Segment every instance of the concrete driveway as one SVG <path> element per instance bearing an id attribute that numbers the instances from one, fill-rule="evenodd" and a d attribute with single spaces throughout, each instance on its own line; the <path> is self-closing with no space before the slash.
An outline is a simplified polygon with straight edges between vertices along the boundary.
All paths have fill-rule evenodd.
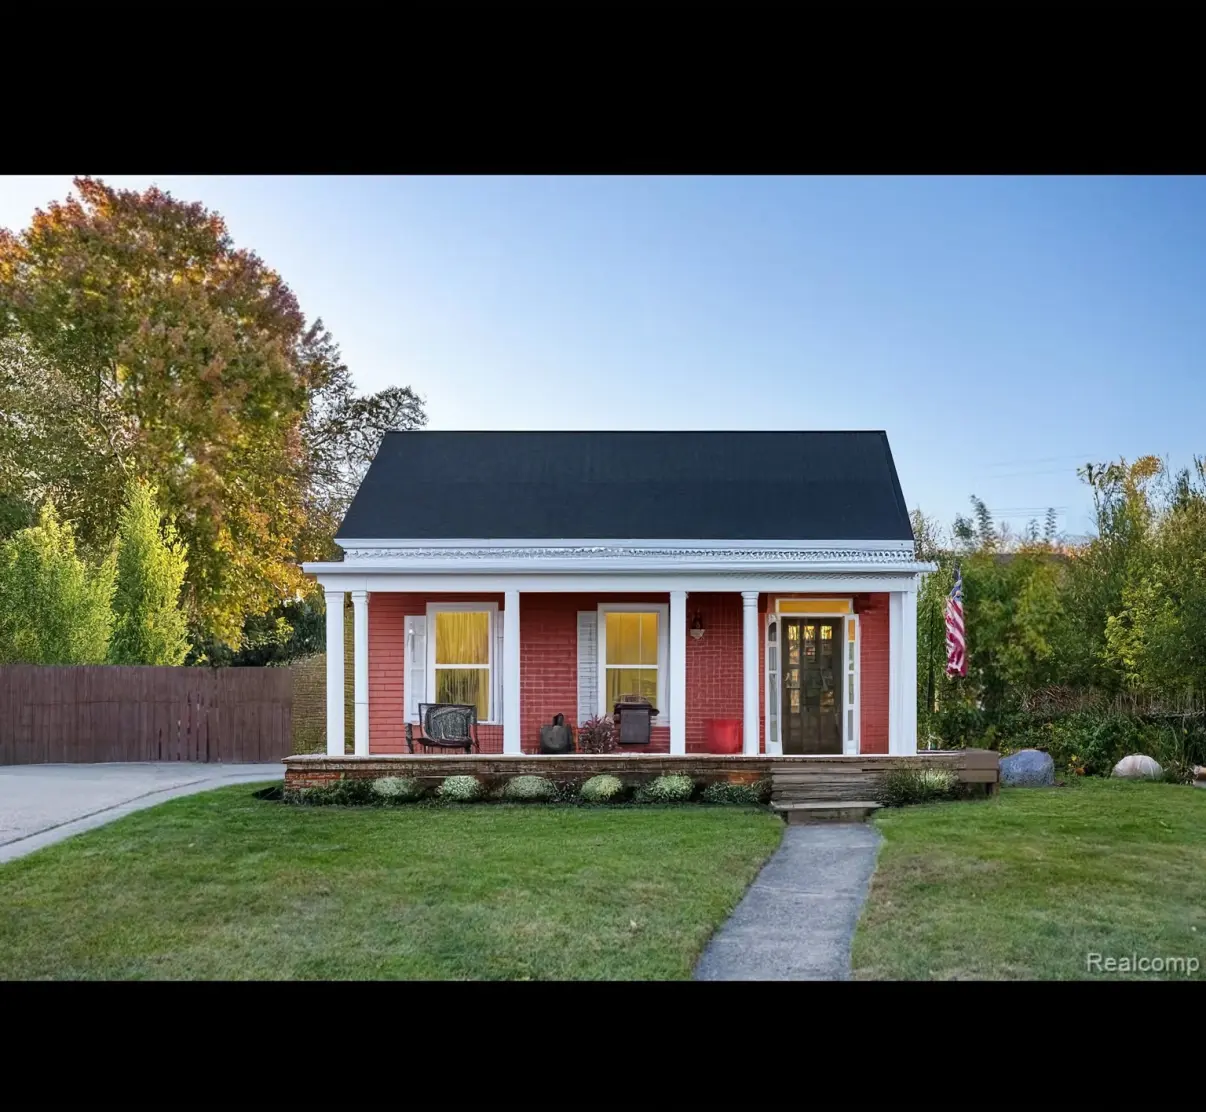
<path id="1" fill-rule="evenodd" d="M 0 864 L 86 830 L 108 823 L 126 814 L 173 798 L 231 784 L 283 779 L 284 767 L 282 763 L 234 764 L 175 762 L 0 766 Z"/>

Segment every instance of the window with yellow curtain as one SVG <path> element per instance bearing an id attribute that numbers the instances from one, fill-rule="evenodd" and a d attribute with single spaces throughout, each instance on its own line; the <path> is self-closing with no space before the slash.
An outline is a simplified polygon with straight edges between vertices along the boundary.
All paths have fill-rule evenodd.
<path id="1" fill-rule="evenodd" d="M 606 713 L 610 711 L 621 695 L 639 695 L 657 707 L 658 653 L 658 614 L 654 612 L 608 612 L 605 616 L 605 671 Z"/>
<path id="2" fill-rule="evenodd" d="M 466 611 L 438 611 L 435 616 L 435 702 L 476 705 L 479 722 L 488 720 L 490 709 L 490 612 Z"/>

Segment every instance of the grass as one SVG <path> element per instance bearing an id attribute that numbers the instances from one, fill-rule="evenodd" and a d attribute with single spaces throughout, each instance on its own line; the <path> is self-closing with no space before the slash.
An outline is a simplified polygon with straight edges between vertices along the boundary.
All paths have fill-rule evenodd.
<path id="1" fill-rule="evenodd" d="M 852 950 L 856 978 L 919 979 L 1087 979 L 1127 977 L 1127 973 L 1089 970 L 1086 955 L 1198 958 L 1199 972 L 1179 972 L 1179 976 L 1206 977 L 1206 793 L 1190 787 L 1093 779 L 1050 789 L 1004 789 L 997 800 L 881 811 L 876 821 L 885 839 Z M 1152 978 L 1153 972 L 1133 972 L 1132 977 Z"/>
<path id="2" fill-rule="evenodd" d="M 171 801 L 0 867 L 0 979 L 686 979 L 711 932 L 725 919 L 781 836 L 783 823 L 764 811 L 728 807 L 594 809 L 497 805 L 439 808 L 302 808 L 254 799 L 254 786 L 239 785 Z"/>

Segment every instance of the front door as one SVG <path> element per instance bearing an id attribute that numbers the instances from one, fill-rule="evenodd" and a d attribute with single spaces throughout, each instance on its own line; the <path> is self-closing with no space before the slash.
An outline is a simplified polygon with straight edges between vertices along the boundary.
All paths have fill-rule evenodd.
<path id="1" fill-rule="evenodd" d="M 783 662 L 782 669 L 780 728 L 783 754 L 842 754 L 842 724 L 842 619 L 782 617 L 781 621 Z"/>

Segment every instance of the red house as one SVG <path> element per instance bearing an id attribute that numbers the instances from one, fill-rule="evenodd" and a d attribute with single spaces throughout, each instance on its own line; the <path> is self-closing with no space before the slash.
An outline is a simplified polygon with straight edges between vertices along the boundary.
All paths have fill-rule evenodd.
<path id="1" fill-rule="evenodd" d="M 912 754 L 916 752 L 916 596 L 920 574 L 933 568 L 916 560 L 913 533 L 886 434 L 880 431 L 748 432 L 405 432 L 387 434 L 339 530 L 344 561 L 303 565 L 327 593 L 327 753 L 344 754 L 344 595 L 351 594 L 354 628 L 354 752 L 361 756 L 408 753 L 407 724 L 417 728 L 420 704 L 456 703 L 475 707 L 481 753 L 539 753 L 540 729 L 558 714 L 579 725 L 627 696 L 643 696 L 657 709 L 642 753 L 704 753 L 709 738 L 738 723 L 745 755 Z"/>

